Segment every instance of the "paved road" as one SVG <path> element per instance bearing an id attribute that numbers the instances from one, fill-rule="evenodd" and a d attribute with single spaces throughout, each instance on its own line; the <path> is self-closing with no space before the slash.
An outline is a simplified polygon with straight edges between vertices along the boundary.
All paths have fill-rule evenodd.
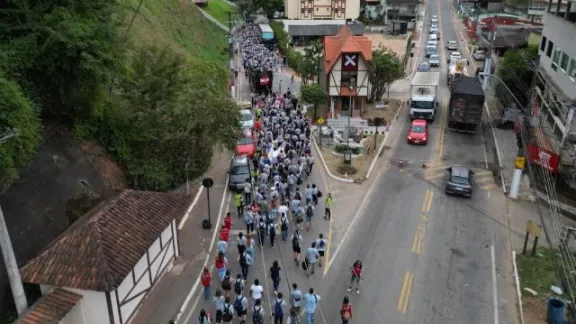
<path id="1" fill-rule="evenodd" d="M 326 277 L 322 282 L 324 301 L 326 323 L 338 323 L 338 306 L 345 294 L 349 278 L 348 268 L 355 259 L 363 260 L 366 270 L 362 293 L 352 297 L 355 313 L 354 323 L 479 323 L 512 323 L 515 319 L 513 315 L 509 243 L 506 222 L 505 200 L 491 173 L 495 166 L 493 153 L 484 146 L 485 138 L 482 129 L 475 136 L 446 132 L 444 125 L 449 92 L 446 86 L 446 53 L 442 50 L 443 64 L 441 68 L 442 100 L 439 119 L 431 126 L 430 142 L 426 147 L 407 146 L 404 137 L 408 128 L 407 111 L 403 112 L 388 145 L 392 147 L 381 159 L 376 179 L 371 183 L 355 219 L 350 221 L 351 229 L 341 249 L 334 254 L 335 258 Z M 446 196 L 443 191 L 444 168 L 456 164 L 463 165 L 476 170 L 478 184 L 473 198 L 467 199 Z M 427 22 L 434 13 L 440 17 L 442 43 L 456 38 L 449 1 L 436 0 L 427 2 Z M 397 165 L 399 158 L 408 162 L 401 170 Z M 428 160 L 428 169 L 422 169 L 420 165 L 421 160 Z M 427 41 L 425 30 L 421 42 Z"/>

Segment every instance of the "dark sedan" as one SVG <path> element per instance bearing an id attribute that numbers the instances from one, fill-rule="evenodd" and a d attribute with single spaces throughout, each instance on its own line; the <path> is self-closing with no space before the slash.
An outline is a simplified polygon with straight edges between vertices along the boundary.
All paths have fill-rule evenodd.
<path id="1" fill-rule="evenodd" d="M 472 184 L 473 184 L 472 180 L 474 173 L 473 171 L 467 168 L 458 166 L 452 166 L 454 167 L 447 168 L 448 174 L 447 180 L 445 188 L 445 192 L 448 194 L 458 195 L 467 197 L 471 197 L 473 191 Z"/>

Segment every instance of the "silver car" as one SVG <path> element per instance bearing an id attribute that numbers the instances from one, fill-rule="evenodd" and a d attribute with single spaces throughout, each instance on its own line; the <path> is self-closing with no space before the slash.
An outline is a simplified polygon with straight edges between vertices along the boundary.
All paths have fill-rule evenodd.
<path id="1" fill-rule="evenodd" d="M 439 67 L 440 65 L 440 58 L 438 54 L 431 54 L 428 60 L 429 65 L 432 67 Z"/>

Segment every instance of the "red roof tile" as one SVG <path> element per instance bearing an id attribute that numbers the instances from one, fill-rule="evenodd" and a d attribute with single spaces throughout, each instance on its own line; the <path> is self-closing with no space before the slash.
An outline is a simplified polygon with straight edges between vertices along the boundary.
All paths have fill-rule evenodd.
<path id="1" fill-rule="evenodd" d="M 30 283 L 97 291 L 114 291 L 171 221 L 185 212 L 190 202 L 189 197 L 177 194 L 127 190 L 120 194 L 98 205 L 73 224 L 37 256 L 20 269 L 23 281 Z"/>
<path id="2" fill-rule="evenodd" d="M 49 294 L 44 296 L 37 302 L 23 315 L 15 322 L 19 324 L 58 324 L 82 298 L 82 296 L 60 288 L 57 288 Z"/>
<path id="3" fill-rule="evenodd" d="M 324 70 L 327 75 L 330 72 L 336 62 L 342 53 L 359 53 L 365 61 L 372 61 L 372 41 L 366 36 L 354 36 L 348 25 L 343 25 L 339 30 L 335 36 L 325 36 L 324 41 Z"/>

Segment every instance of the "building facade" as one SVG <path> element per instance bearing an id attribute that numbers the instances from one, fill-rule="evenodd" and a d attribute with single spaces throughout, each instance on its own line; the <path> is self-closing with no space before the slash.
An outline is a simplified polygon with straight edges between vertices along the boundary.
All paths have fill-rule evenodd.
<path id="1" fill-rule="evenodd" d="M 542 134 L 540 144 L 555 161 L 560 159 L 560 166 L 554 166 L 557 170 L 568 178 L 569 182 L 573 182 L 576 188 L 576 178 L 571 175 L 576 174 L 575 161 L 576 151 L 574 137 L 574 109 L 576 101 L 576 2 L 550 1 L 544 15 L 544 26 L 539 51 L 540 66 L 536 77 L 532 100 L 532 114 L 538 117 L 533 120 L 539 125 L 539 130 Z M 562 158 L 558 158 L 561 154 Z"/>
<path id="2" fill-rule="evenodd" d="M 284 0 L 286 19 L 301 20 L 345 20 L 349 19 L 354 20 L 359 18 L 360 14 L 360 6 L 361 0 Z"/>

